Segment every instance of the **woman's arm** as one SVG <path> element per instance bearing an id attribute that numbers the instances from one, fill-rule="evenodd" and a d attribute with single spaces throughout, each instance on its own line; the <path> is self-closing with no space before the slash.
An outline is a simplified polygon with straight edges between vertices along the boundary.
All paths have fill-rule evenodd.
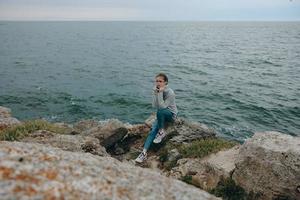
<path id="1" fill-rule="evenodd" d="M 175 94 L 172 90 L 166 94 L 168 94 L 168 95 L 164 101 L 163 97 L 163 93 L 164 89 L 162 87 L 161 89 L 163 90 L 158 91 L 155 85 L 152 90 L 152 107 L 155 108 L 166 108 L 170 106 L 171 104 L 175 104 Z"/>
<path id="2" fill-rule="evenodd" d="M 169 92 L 169 95 L 165 98 L 167 99 L 163 100 L 163 92 L 158 92 L 156 96 L 158 108 L 166 108 L 170 106 L 168 105 L 174 104 L 175 100 L 175 93 L 173 92 Z"/>
<path id="3" fill-rule="evenodd" d="M 156 86 L 154 86 L 152 90 L 152 107 L 154 108 L 158 108 L 157 93 L 158 95 L 156 88 Z"/>

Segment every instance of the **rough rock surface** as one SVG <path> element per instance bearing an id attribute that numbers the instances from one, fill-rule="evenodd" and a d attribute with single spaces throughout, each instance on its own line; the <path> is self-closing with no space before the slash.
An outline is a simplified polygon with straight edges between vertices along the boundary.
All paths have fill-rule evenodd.
<path id="1" fill-rule="evenodd" d="M 195 187 L 175 179 L 165 177 L 154 171 L 134 166 L 127 163 L 123 163 L 111 157 L 101 157 L 90 154 L 75 152 L 71 152 L 35 143 L 11 142 L 0 142 L 0 187 L 1 199 L 51 199 L 120 199 L 124 200 L 129 199 L 155 199 L 202 200 L 210 200 L 219 199 Z"/>
<path id="2" fill-rule="evenodd" d="M 95 138 L 87 136 L 77 135 L 67 135 L 57 134 L 49 131 L 43 130 L 39 130 L 32 133 L 27 137 L 24 138 L 20 141 L 34 143 L 46 144 L 51 146 L 60 148 L 64 150 L 76 152 L 88 152 L 96 155 L 103 156 L 109 156 L 109 154 L 107 153 L 105 148 L 100 145 L 98 140 Z"/>
<path id="3" fill-rule="evenodd" d="M 111 147 L 114 146 L 115 143 L 123 139 L 125 135 L 129 132 L 128 131 L 125 127 L 120 127 L 122 128 L 118 128 L 114 130 L 110 136 L 105 138 L 105 139 L 102 140 L 100 144 L 106 148 L 106 149 Z"/>
<path id="4" fill-rule="evenodd" d="M 236 168 L 233 174 L 233 178 L 235 182 L 245 189 L 247 193 L 253 193 L 257 199 L 300 199 L 300 137 L 295 137 L 277 132 L 270 131 L 268 132 L 256 132 L 252 138 L 247 139 L 240 149 L 236 162 Z"/>
<path id="5" fill-rule="evenodd" d="M 212 129 L 208 127 L 204 124 L 197 122 L 191 122 L 185 119 L 178 117 L 174 123 L 167 123 L 165 128 L 168 135 L 172 135 L 171 139 L 170 140 L 171 142 L 180 143 L 186 143 L 190 142 L 194 140 L 205 138 L 214 137 L 216 136 L 216 132 Z M 152 113 L 149 118 L 145 120 L 145 124 L 147 124 L 147 126 L 151 127 L 153 123 L 156 118 L 156 114 Z"/>
<path id="6" fill-rule="evenodd" d="M 101 142 L 115 133 L 115 130 L 122 127 L 125 127 L 124 123 L 117 119 L 106 119 L 108 120 L 98 121 L 97 123 L 93 121 L 94 122 L 88 122 L 88 124 L 84 124 L 86 125 L 81 124 L 82 128 L 83 132 L 81 133 L 84 135 L 90 136 L 98 138 L 100 142 Z M 79 125 L 78 124 L 75 126 L 73 126 L 78 128 Z M 82 127 L 88 127 L 85 129 Z M 79 124 L 81 123 L 83 122 L 79 122 Z"/>
<path id="7" fill-rule="evenodd" d="M 0 130 L 1 130 L 7 127 L 13 125 L 22 123 L 17 119 L 12 117 L 11 116 L 11 109 L 4 107 L 0 106 Z"/>
<path id="8" fill-rule="evenodd" d="M 231 173 L 235 167 L 234 163 L 238 153 L 240 145 L 237 145 L 227 150 L 222 150 L 216 153 L 211 154 L 201 159 L 195 158 L 185 158 L 177 160 L 177 166 L 173 168 L 170 172 L 169 176 L 179 179 L 185 176 L 192 176 L 192 184 L 200 187 L 205 190 L 209 190 L 215 188 L 221 179 L 230 177 Z"/>
<path id="9" fill-rule="evenodd" d="M 78 131 L 84 131 L 100 125 L 102 124 L 99 121 L 90 119 L 89 119 L 85 120 L 82 120 L 74 124 L 73 127 L 75 129 Z"/>
<path id="10" fill-rule="evenodd" d="M 77 125 L 74 125 L 75 128 L 79 126 L 78 124 L 81 124 L 82 128 L 81 129 L 85 131 L 83 133 L 87 135 L 96 134 L 96 135 L 103 132 L 103 133 L 110 132 L 118 128 L 123 127 L 124 127 L 124 123 L 121 121 L 117 119 L 111 118 L 113 119 L 108 119 L 100 121 L 93 121 L 95 120 L 90 121 L 90 120 L 84 122 L 89 122 L 89 123 L 84 125 L 80 123 L 84 123 L 82 121 L 77 123 Z"/>

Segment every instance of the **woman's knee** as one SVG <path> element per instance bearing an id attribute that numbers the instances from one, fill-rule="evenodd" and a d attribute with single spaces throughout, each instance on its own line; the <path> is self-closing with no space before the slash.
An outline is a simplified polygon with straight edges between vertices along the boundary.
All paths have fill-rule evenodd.
<path id="1" fill-rule="evenodd" d="M 157 113 L 157 117 L 160 116 L 164 115 L 165 109 L 167 108 L 160 108 L 158 109 L 156 115 Z"/>

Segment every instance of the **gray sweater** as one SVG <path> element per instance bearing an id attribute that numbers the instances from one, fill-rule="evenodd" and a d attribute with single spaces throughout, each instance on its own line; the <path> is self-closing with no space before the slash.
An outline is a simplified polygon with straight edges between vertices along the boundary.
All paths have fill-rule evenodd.
<path id="1" fill-rule="evenodd" d="M 154 86 L 152 93 L 152 107 L 157 109 L 162 108 L 168 108 L 173 114 L 173 119 L 175 120 L 177 117 L 178 112 L 177 107 L 175 101 L 175 94 L 173 90 L 166 85 L 164 91 L 162 92 L 157 93 Z"/>

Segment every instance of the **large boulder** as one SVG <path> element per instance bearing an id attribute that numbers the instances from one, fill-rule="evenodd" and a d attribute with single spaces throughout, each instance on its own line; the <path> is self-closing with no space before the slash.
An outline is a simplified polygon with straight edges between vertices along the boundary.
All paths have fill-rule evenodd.
<path id="1" fill-rule="evenodd" d="M 170 137 L 170 141 L 174 143 L 188 143 L 194 140 L 206 138 L 215 137 L 216 135 L 216 131 L 215 133 L 214 129 L 208 127 L 204 124 L 198 122 L 194 122 L 178 117 L 175 121 L 174 123 L 169 123 L 171 122 L 166 123 L 165 128 L 167 133 Z M 145 124 L 150 127 L 151 127 L 153 123 L 156 119 L 156 114 L 152 113 L 149 118 L 145 120 Z"/>
<path id="2" fill-rule="evenodd" d="M 111 136 L 116 133 L 115 130 L 122 127 L 125 127 L 124 123 L 117 119 L 111 118 L 113 119 L 107 119 L 102 121 L 94 122 L 93 121 L 91 125 L 89 121 L 88 124 L 83 125 L 82 123 L 81 126 L 82 134 L 85 135 L 94 137 L 98 138 L 100 142 L 101 142 Z M 76 127 L 78 128 L 79 127 L 78 123 L 75 127 L 74 125 L 75 129 Z M 86 129 L 82 128 L 85 127 L 86 127 Z"/>
<path id="3" fill-rule="evenodd" d="M 11 142 L 0 142 L 0 183 L 1 199 L 83 199 L 120 199 L 124 200 L 129 199 L 153 199 L 204 200 L 210 200 L 219 199 L 206 192 L 178 180 L 166 177 L 154 171 L 134 166 L 127 163 L 123 163 L 111 157 L 101 157 L 90 154 L 86 154 L 78 152 L 71 152 L 35 143 Z"/>
<path id="4" fill-rule="evenodd" d="M 122 140 L 126 135 L 128 131 L 125 127 L 120 127 L 122 128 L 117 128 L 117 129 L 113 131 L 111 135 L 103 139 L 100 144 L 106 148 L 106 149 L 110 148 L 115 145 L 116 142 Z"/>
<path id="5" fill-rule="evenodd" d="M 104 147 L 100 145 L 98 139 L 92 137 L 80 135 L 67 135 L 54 133 L 46 130 L 39 130 L 30 134 L 26 137 L 20 140 L 23 142 L 36 143 L 37 143 L 49 145 L 51 146 L 60 148 L 64 150 L 76 152 L 86 152 L 101 156 L 109 156 L 109 155 Z"/>
<path id="6" fill-rule="evenodd" d="M 196 186 L 208 191 L 216 187 L 221 180 L 228 178 L 232 175 L 231 174 L 235 167 L 234 163 L 238 153 L 240 145 L 238 145 L 226 150 L 222 150 L 216 153 L 211 154 L 201 159 L 197 158 L 182 158 L 177 161 L 177 166 L 172 168 L 169 174 L 169 176 L 179 179 L 189 176 L 191 177 L 191 183 Z"/>
<path id="7" fill-rule="evenodd" d="M 253 196 L 257 199 L 300 199 L 300 137 L 295 137 L 277 132 L 271 131 L 267 132 L 256 132 L 252 138 L 247 139 L 240 149 L 236 162 L 236 168 L 233 174 L 233 178 L 236 183 L 245 189 L 245 191 Z"/>
<path id="8" fill-rule="evenodd" d="M 74 130 L 81 133 L 81 135 L 86 136 L 92 137 L 96 140 L 100 142 L 101 146 L 105 147 L 107 151 L 111 154 L 121 154 L 125 152 L 125 150 L 117 143 L 121 141 L 122 141 L 125 136 L 127 135 L 128 131 L 126 127 L 130 124 L 124 123 L 117 119 L 113 118 L 112 119 L 108 119 L 99 121 L 93 120 L 83 120 L 78 122 L 74 124 Z M 126 146 L 127 150 L 129 147 Z"/>
<path id="9" fill-rule="evenodd" d="M 14 125 L 22 123 L 17 119 L 11 116 L 11 109 L 9 108 L 5 108 L 7 107 L 0 106 L 0 130 L 1 130 L 8 127 Z"/>

